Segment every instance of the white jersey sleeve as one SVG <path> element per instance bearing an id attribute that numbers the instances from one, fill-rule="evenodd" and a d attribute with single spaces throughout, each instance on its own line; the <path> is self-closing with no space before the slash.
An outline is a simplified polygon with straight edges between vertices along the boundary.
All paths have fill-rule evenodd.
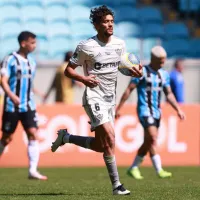
<path id="1" fill-rule="evenodd" d="M 85 61 L 87 57 L 87 55 L 83 48 L 84 41 L 83 41 L 79 43 L 71 59 L 70 58 L 70 62 L 74 65 L 81 66 L 83 66 Z"/>

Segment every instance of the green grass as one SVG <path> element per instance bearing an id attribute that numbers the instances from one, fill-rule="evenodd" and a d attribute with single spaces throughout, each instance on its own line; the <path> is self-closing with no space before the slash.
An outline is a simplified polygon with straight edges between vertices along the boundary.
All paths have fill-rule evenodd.
<path id="1" fill-rule="evenodd" d="M 131 192 L 131 196 L 112 196 L 110 183 L 105 168 L 43 168 L 39 170 L 49 176 L 49 181 L 36 181 L 27 179 L 27 169 L 23 168 L 0 168 L 0 200 L 24 200 L 22 199 L 31 200 L 63 200 L 67 199 L 74 200 L 86 200 L 84 199 L 93 200 L 125 199 L 142 200 L 200 200 L 200 167 L 172 167 L 170 168 L 164 168 L 173 173 L 173 178 L 164 180 L 157 178 L 153 169 L 154 168 L 142 168 L 141 171 L 145 178 L 143 181 L 135 181 L 126 175 L 126 168 L 119 168 L 119 170 L 121 181 Z"/>

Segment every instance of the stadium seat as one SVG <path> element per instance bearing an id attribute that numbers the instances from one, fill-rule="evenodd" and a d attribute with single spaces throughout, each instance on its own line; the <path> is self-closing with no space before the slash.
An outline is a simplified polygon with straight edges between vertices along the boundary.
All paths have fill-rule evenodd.
<path id="1" fill-rule="evenodd" d="M 140 8 L 138 11 L 138 17 L 141 23 L 162 23 L 163 21 L 163 20 L 160 10 L 154 7 L 142 7 L 144 8 Z"/>
<path id="2" fill-rule="evenodd" d="M 28 5 L 28 4 L 23 6 L 22 5 L 21 10 L 22 8 L 21 13 L 23 21 L 35 20 L 44 21 L 44 11 L 42 7 L 37 5 Z"/>
<path id="3" fill-rule="evenodd" d="M 23 28 L 24 28 L 24 30 L 30 31 L 37 35 L 37 37 L 42 37 L 42 38 L 44 37 L 45 38 L 47 34 L 47 30 L 46 30 L 47 28 L 45 23 L 44 22 L 36 21 L 30 21 L 26 23 Z"/>
<path id="4" fill-rule="evenodd" d="M 84 21 L 88 22 L 89 20 L 90 12 L 90 8 L 86 6 L 76 5 L 78 6 L 73 6 L 69 7 L 68 11 L 69 17 L 70 24 L 71 22 L 72 24 L 77 22 Z M 77 14 L 74 13 L 79 13 Z"/>
<path id="5" fill-rule="evenodd" d="M 185 0 L 179 0 L 179 10 L 183 12 L 197 12 L 200 8 L 200 1 L 198 0 L 191 0 L 187 1 Z"/>
<path id="6" fill-rule="evenodd" d="M 157 24 L 146 23 L 148 24 L 144 23 L 142 29 L 143 37 L 148 38 L 146 37 L 159 38 L 163 38 L 164 36 L 164 29 L 163 25 L 159 24 L 155 23 Z"/>
<path id="7" fill-rule="evenodd" d="M 136 24 L 137 23 L 127 22 L 122 22 L 118 24 L 117 23 L 116 31 L 115 31 L 117 36 L 118 36 L 125 39 L 127 37 L 141 37 L 141 29 L 140 25 Z"/>
<path id="8" fill-rule="evenodd" d="M 43 0 L 20 0 L 21 7 L 22 6 L 28 5 L 31 6 L 35 6 L 33 5 L 38 6 L 43 6 Z"/>
<path id="9" fill-rule="evenodd" d="M 164 26 L 165 34 L 166 39 L 174 39 L 178 38 L 176 39 L 185 38 L 189 38 L 189 32 L 187 27 L 184 23 L 172 22 L 173 23 L 169 23 Z"/>
<path id="10" fill-rule="evenodd" d="M 78 23 L 78 22 L 76 23 L 71 26 L 72 36 L 75 39 L 82 39 L 82 38 L 86 39 L 95 35 L 96 35 L 96 32 L 92 25 L 88 22 L 80 22 Z"/>
<path id="11" fill-rule="evenodd" d="M 190 53 L 190 48 L 189 41 L 186 39 L 174 39 L 172 40 L 164 41 L 162 45 L 166 49 L 168 57 L 178 58 L 179 57 L 186 58 L 184 57 L 189 57 Z"/>
<path id="12" fill-rule="evenodd" d="M 45 16 L 48 22 L 60 21 L 64 21 L 64 22 L 68 21 L 69 15 L 67 8 L 59 5 L 51 5 L 53 6 L 49 5 L 51 6 L 46 7 L 45 12 Z"/>
<path id="13" fill-rule="evenodd" d="M 43 0 L 44 5 L 45 7 L 54 6 L 58 6 L 67 7 L 68 5 L 68 3 L 66 3 L 70 0 L 65 1 L 67 0 Z"/>
<path id="14" fill-rule="evenodd" d="M 15 6 L 20 6 L 20 1 L 18 0 L 0 0 L 0 6 L 6 6 L 10 5 Z"/>
<path id="15" fill-rule="evenodd" d="M 71 34 L 71 30 L 69 29 L 71 29 L 68 23 L 60 22 L 52 22 L 54 23 L 49 23 L 48 26 L 48 36 L 51 37 L 57 37 L 61 36 L 66 37 L 70 37 Z"/>
<path id="16" fill-rule="evenodd" d="M 6 5 L 4 6 L 0 6 L 0 22 L 4 23 L 3 22 L 13 21 L 20 22 L 20 10 L 18 6 L 14 5 Z"/>
<path id="17" fill-rule="evenodd" d="M 189 49 L 190 53 L 190 57 L 198 59 L 200 59 L 200 39 L 192 39 L 190 42 L 190 51 Z"/>
<path id="18" fill-rule="evenodd" d="M 124 5 L 130 6 L 134 7 L 132 6 L 136 6 L 137 0 L 122 0 L 124 1 L 120 0 L 116 0 L 116 4 L 119 6 L 123 6 L 121 5 L 125 6 Z"/>
<path id="19" fill-rule="evenodd" d="M 137 38 L 133 38 L 129 37 L 131 38 L 125 38 L 126 48 L 127 52 L 131 52 L 139 56 L 140 56 L 141 42 L 141 40 Z"/>
<path id="20" fill-rule="evenodd" d="M 2 24 L 1 23 L 0 30 L 0 38 L 6 38 L 17 37 L 20 32 L 21 32 L 22 28 L 20 24 L 20 23 L 15 22 L 11 21 L 7 21 L 9 22 L 6 22 Z"/>
<path id="21" fill-rule="evenodd" d="M 47 39 L 45 38 L 39 38 L 41 37 L 37 38 L 37 45 L 36 52 L 36 56 L 39 60 L 43 60 L 47 58 L 48 58 L 49 44 Z"/>
<path id="22" fill-rule="evenodd" d="M 105 5 L 109 7 L 113 7 L 114 8 L 117 4 L 117 2 L 116 4 L 117 0 L 93 0 L 96 6 L 97 5 Z"/>
<path id="23" fill-rule="evenodd" d="M 67 2 L 68 6 L 73 6 L 78 5 L 91 7 L 96 5 L 95 2 L 96 1 L 86 0 L 68 0 Z"/>
<path id="24" fill-rule="evenodd" d="M 0 50 L 0 57 L 1 59 L 7 55 L 13 52 L 13 51 L 17 51 L 19 47 L 19 46 L 16 36 L 15 38 L 11 38 L 2 40 L 0 42 L 1 47 Z"/>
<path id="25" fill-rule="evenodd" d="M 122 7 L 118 7 L 118 9 L 116 9 L 115 21 L 116 23 L 124 21 L 138 22 L 139 18 L 138 17 L 138 9 L 134 8 L 135 7 L 125 6 L 120 6 Z"/>
<path id="26" fill-rule="evenodd" d="M 53 38 L 48 38 L 50 39 L 49 44 L 50 55 L 52 59 L 57 59 L 61 57 L 65 52 L 71 50 L 71 40 L 69 38 L 65 37 L 59 37 L 55 38 L 55 37 Z"/>
<path id="27" fill-rule="evenodd" d="M 142 51 L 143 59 L 150 59 L 150 56 L 151 50 L 154 46 L 159 45 L 160 41 L 158 38 L 145 38 L 144 40 L 143 38 L 142 45 Z"/>

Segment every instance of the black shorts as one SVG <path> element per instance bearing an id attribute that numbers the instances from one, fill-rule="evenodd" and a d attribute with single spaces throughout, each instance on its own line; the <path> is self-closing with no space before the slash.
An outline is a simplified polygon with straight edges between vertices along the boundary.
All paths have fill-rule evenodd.
<path id="1" fill-rule="evenodd" d="M 34 111 L 29 111 L 21 113 L 17 112 L 5 112 L 4 110 L 2 117 L 2 132 L 7 133 L 14 133 L 18 124 L 18 121 L 22 121 L 21 122 L 24 129 L 33 128 L 33 127 L 38 128 L 37 123 L 37 117 L 35 109 Z"/>
<path id="2" fill-rule="evenodd" d="M 148 117 L 139 117 L 140 123 L 142 124 L 143 128 L 148 128 L 150 126 L 156 126 L 158 129 L 160 125 L 160 119 L 152 118 L 154 117 L 150 116 Z"/>

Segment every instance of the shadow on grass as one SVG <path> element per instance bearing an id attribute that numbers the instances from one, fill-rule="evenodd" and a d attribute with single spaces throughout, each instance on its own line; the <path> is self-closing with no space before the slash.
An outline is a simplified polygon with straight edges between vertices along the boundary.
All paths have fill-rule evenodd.
<path id="1" fill-rule="evenodd" d="M 99 194 L 97 193 L 90 194 L 82 193 L 18 193 L 8 194 L 4 194 L 0 193 L 0 196 L 75 196 L 73 195 L 80 196 L 84 196 L 82 195 L 87 196 L 95 196 Z"/>

